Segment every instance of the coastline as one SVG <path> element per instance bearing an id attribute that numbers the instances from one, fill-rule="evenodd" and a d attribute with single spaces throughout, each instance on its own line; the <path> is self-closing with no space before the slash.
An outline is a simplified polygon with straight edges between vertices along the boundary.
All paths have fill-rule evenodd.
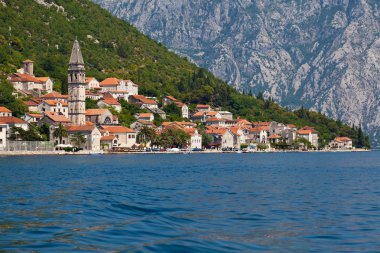
<path id="1" fill-rule="evenodd" d="M 134 154 L 138 155 L 157 154 L 169 155 L 172 154 L 253 154 L 258 153 L 256 154 L 269 153 L 338 153 L 361 152 L 370 152 L 374 150 L 360 149 L 356 149 L 354 150 L 320 150 L 306 151 L 288 150 L 282 151 L 278 150 L 264 151 L 240 152 L 232 151 L 210 151 L 188 152 L 184 151 L 176 152 L 147 152 L 143 151 L 139 152 L 103 152 L 84 151 L 76 152 L 54 151 L 0 151 L 0 157 L 15 156 L 47 156 L 70 155 L 117 155 Z"/>

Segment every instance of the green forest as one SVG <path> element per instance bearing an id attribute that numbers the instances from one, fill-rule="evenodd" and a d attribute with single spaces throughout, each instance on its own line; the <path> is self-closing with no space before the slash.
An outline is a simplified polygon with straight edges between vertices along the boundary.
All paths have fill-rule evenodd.
<path id="1" fill-rule="evenodd" d="M 214 76 L 208 71 L 190 63 L 186 58 L 181 57 L 170 51 L 161 44 L 154 41 L 139 32 L 136 28 L 113 16 L 105 10 L 88 0 L 54 0 L 55 5 L 47 7 L 30 0 L 2 0 L 3 5 L 0 1 L 0 105 L 8 105 L 20 115 L 23 111 L 22 105 L 16 100 L 9 97 L 10 89 L 5 80 L 6 76 L 20 68 L 23 60 L 30 59 L 35 62 L 35 76 L 50 76 L 55 82 L 55 89 L 64 93 L 67 91 L 67 66 L 73 41 L 77 38 L 80 43 L 86 66 L 86 76 L 93 76 L 100 80 L 112 76 L 124 79 L 129 79 L 140 85 L 139 92 L 145 95 L 161 98 L 165 95 L 172 95 L 181 100 L 188 103 L 205 103 L 228 110 L 237 115 L 252 121 L 274 121 L 294 124 L 298 127 L 311 126 L 320 132 L 320 141 L 322 146 L 337 136 L 347 136 L 353 138 L 355 144 L 359 147 L 369 146 L 369 140 L 358 127 L 347 125 L 329 118 L 318 112 L 312 112 L 302 108 L 295 111 L 284 109 L 270 99 L 265 99 L 261 96 L 247 95 L 241 94 L 224 82 Z M 44 0 L 47 5 L 54 1 Z"/>

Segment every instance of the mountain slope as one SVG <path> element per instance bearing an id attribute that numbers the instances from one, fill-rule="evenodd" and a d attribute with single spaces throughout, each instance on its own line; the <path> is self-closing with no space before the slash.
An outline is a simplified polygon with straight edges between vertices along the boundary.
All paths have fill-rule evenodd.
<path id="1" fill-rule="evenodd" d="M 133 24 L 141 31 L 164 44 L 175 51 L 188 56 L 199 65 L 207 68 L 219 77 L 240 90 L 251 90 L 255 93 L 264 92 L 265 96 L 272 97 L 284 106 L 297 107 L 303 106 L 321 111 L 337 119 L 356 125 L 362 124 L 372 134 L 375 143 L 380 132 L 380 18 L 380 4 L 377 0 L 309 1 L 278 1 L 262 0 L 258 1 L 248 0 L 233 1 L 225 0 L 216 1 L 186 0 L 95 0 L 115 15 Z"/>
<path id="2" fill-rule="evenodd" d="M 89 0 L 57 0 L 53 1 L 33 0 L 0 0 L 0 20 L 2 24 L 0 28 L 0 72 L 6 74 L 16 70 L 24 59 L 29 58 L 35 61 L 35 71 L 38 76 L 50 75 L 61 87 L 66 92 L 67 66 L 73 40 L 77 37 L 80 42 L 86 66 L 87 76 L 94 76 L 99 79 L 111 76 L 132 80 L 140 84 L 140 93 L 147 95 L 161 97 L 166 94 L 171 94 L 184 101 L 194 103 L 208 103 L 231 111 L 236 115 L 244 116 L 252 120 L 262 121 L 273 120 L 285 123 L 294 123 L 300 127 L 307 125 L 314 126 L 320 132 L 322 145 L 336 136 L 347 136 L 357 139 L 357 131 L 339 122 L 334 121 L 318 113 L 301 110 L 293 112 L 282 108 L 273 102 L 241 94 L 213 75 L 171 52 L 161 45 L 143 35 L 131 26 L 113 16 Z"/>

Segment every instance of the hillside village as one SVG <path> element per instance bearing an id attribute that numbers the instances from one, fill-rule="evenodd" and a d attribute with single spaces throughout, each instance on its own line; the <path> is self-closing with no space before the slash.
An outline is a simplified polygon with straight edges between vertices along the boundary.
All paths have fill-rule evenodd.
<path id="1" fill-rule="evenodd" d="M 11 108 L 0 107 L 0 151 L 34 150 L 38 145 L 21 145 L 18 143 L 35 141 L 40 138 L 32 138 L 33 134 L 38 137 L 45 133 L 52 149 L 71 150 L 125 152 L 180 150 L 193 151 L 212 150 L 216 151 L 303 150 L 318 150 L 318 132 L 312 127 L 305 126 L 299 129 L 294 125 L 277 122 L 251 122 L 222 109 L 205 104 L 191 105 L 177 99 L 169 94 L 163 98 L 147 97 L 139 93 L 139 85 L 130 80 L 123 80 L 113 77 L 100 80 L 85 75 L 85 65 L 79 43 L 75 41 L 71 53 L 68 71 L 68 96 L 52 90 L 54 86 L 53 77 L 34 77 L 34 65 L 32 60 L 25 60 L 21 69 L 7 77 L 15 90 L 14 95 L 23 98 L 29 112 L 20 118 L 13 117 Z M 347 137 L 337 137 L 324 149 L 343 150 L 353 149 L 352 140 Z M 127 125 L 122 119 L 122 112 L 131 108 L 134 110 L 134 121 Z M 89 104 L 93 108 L 85 108 Z"/>

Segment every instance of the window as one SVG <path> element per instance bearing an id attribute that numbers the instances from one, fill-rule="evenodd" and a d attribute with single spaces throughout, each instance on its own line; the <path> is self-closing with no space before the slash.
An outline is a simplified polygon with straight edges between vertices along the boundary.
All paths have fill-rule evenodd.
<path id="1" fill-rule="evenodd" d="M 0 144 L 3 144 L 3 139 L 0 139 Z"/>
<path id="2" fill-rule="evenodd" d="M 4 132 L 3 131 L 3 128 L 0 128 L 0 133 Z"/>

